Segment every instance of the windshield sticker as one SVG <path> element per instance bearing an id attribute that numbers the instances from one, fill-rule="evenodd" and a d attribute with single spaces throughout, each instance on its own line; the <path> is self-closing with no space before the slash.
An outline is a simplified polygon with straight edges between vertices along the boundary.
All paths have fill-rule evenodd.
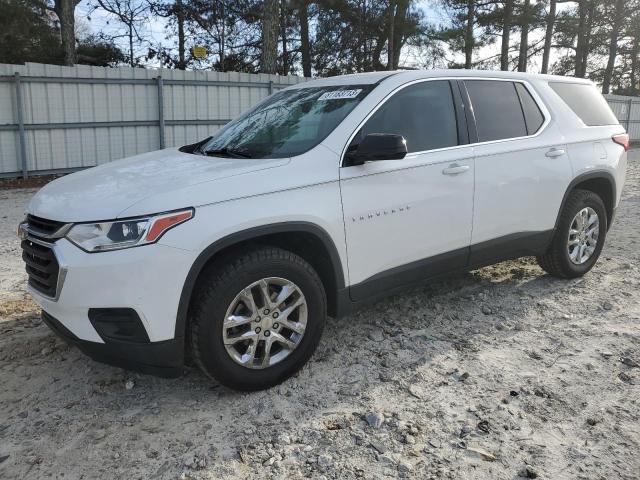
<path id="1" fill-rule="evenodd" d="M 351 90 L 341 90 L 326 92 L 318 98 L 319 101 L 330 100 L 347 99 L 351 99 L 357 97 L 362 90 L 363 89 L 353 89 Z"/>

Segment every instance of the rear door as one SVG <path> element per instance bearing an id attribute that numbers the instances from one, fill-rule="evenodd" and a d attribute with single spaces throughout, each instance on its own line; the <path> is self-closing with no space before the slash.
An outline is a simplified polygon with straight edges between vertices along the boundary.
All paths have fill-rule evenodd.
<path id="1" fill-rule="evenodd" d="M 466 99 L 470 104 L 468 110 L 475 119 L 475 184 L 473 230 L 470 262 L 474 264 L 487 263 L 494 259 L 536 253 L 536 249 L 544 247 L 554 227 L 560 204 L 572 174 L 564 140 L 549 113 L 531 86 L 527 82 L 514 81 L 474 79 L 461 82 L 468 95 Z"/>
<path id="2" fill-rule="evenodd" d="M 449 269 L 464 266 L 468 258 L 473 206 L 473 151 L 467 144 L 466 127 L 459 129 L 463 117 L 461 98 L 457 83 L 445 80 L 415 82 L 399 89 L 370 115 L 349 143 L 352 148 L 367 134 L 376 133 L 398 134 L 406 138 L 408 153 L 404 159 L 375 161 L 341 168 L 340 177 L 352 299 L 359 300 Z"/>

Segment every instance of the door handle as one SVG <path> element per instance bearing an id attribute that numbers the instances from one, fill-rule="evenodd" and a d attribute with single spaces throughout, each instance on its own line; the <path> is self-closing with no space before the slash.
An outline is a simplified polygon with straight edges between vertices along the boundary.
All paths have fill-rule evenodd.
<path id="1" fill-rule="evenodd" d="M 552 148 L 546 152 L 545 156 L 549 158 L 556 158 L 562 156 L 566 153 L 564 149 Z"/>
<path id="2" fill-rule="evenodd" d="M 456 163 L 452 164 L 448 167 L 442 170 L 443 175 L 455 175 L 463 173 L 466 171 L 468 171 L 470 167 L 467 165 L 460 165 Z"/>

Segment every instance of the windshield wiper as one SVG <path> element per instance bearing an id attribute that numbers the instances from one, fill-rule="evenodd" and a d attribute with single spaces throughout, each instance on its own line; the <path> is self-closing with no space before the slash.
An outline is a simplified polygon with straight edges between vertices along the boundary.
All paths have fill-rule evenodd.
<path id="1" fill-rule="evenodd" d="M 244 151 L 233 149 L 226 147 L 218 149 L 213 149 L 204 151 L 203 153 L 208 156 L 228 156 L 234 158 L 252 158 L 252 156 Z"/>

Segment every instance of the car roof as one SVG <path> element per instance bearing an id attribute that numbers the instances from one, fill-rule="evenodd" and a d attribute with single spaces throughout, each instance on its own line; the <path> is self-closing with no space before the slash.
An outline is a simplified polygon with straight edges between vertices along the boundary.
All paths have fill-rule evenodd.
<path id="1" fill-rule="evenodd" d="M 422 79 L 445 77 L 466 78 L 466 77 L 481 78 L 524 80 L 542 80 L 549 81 L 592 84 L 589 80 L 567 76 L 547 75 L 517 72 L 486 70 L 446 69 L 434 69 L 432 70 L 404 70 L 369 72 L 322 78 L 300 83 L 289 88 L 324 87 L 346 85 L 365 85 L 378 83 L 390 77 L 394 77 L 394 79 L 410 81 Z"/>

